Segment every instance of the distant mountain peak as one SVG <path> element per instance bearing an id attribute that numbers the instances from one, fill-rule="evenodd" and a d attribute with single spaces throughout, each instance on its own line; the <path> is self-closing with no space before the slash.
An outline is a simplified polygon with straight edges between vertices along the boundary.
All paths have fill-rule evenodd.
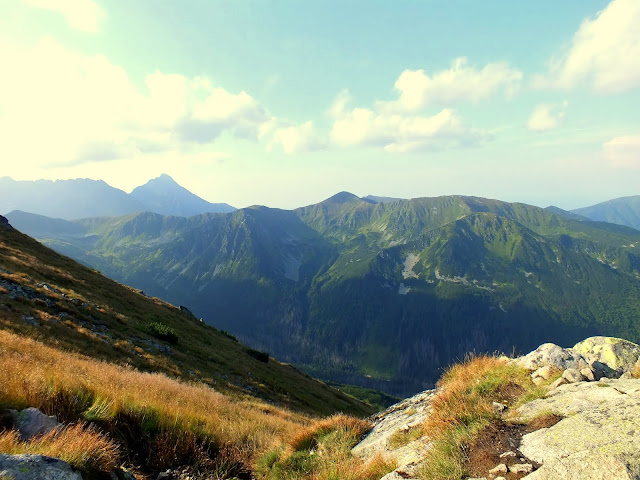
<path id="1" fill-rule="evenodd" d="M 339 204 L 350 203 L 356 201 L 362 201 L 362 199 L 351 193 L 346 191 L 342 191 L 326 199 L 323 203 L 330 203 Z"/>
<path id="2" fill-rule="evenodd" d="M 171 186 L 178 186 L 176 187 L 185 188 L 180 185 L 168 174 L 163 173 L 157 177 L 148 180 L 145 184 L 138 186 L 135 190 L 143 189 L 150 186 L 161 186 L 165 188 Z"/>
<path id="3" fill-rule="evenodd" d="M 149 182 L 154 181 L 160 181 L 176 183 L 177 185 L 177 182 L 169 175 L 165 173 L 162 173 L 161 175 L 153 179 L 149 180 Z"/>
<path id="4" fill-rule="evenodd" d="M 225 203 L 213 204 L 197 196 L 175 181 L 172 177 L 164 173 L 159 176 L 150 180 L 145 184 L 135 188 L 129 195 L 143 204 L 147 210 L 164 215 L 189 216 L 210 212 L 219 213 L 227 213 L 236 209 Z"/>

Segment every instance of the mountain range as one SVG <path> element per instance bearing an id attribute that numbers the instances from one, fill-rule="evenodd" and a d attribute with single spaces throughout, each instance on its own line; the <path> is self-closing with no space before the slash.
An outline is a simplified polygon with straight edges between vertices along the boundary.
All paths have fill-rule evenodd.
<path id="1" fill-rule="evenodd" d="M 229 212 L 235 209 L 226 203 L 210 203 L 193 194 L 178 184 L 168 175 L 164 174 L 136 188 L 129 194 L 110 186 L 102 180 L 81 179 L 67 180 L 58 180 L 16 181 L 8 177 L 0 177 L 0 215 L 15 210 L 20 210 L 53 218 L 74 219 L 91 217 L 114 216 L 145 211 L 168 215 L 188 216 L 210 212 Z"/>
<path id="2" fill-rule="evenodd" d="M 50 219 L 15 211 L 7 216 L 15 227 L 38 238 L 41 242 L 112 277 L 173 303 L 186 305 L 204 320 L 235 335 L 250 346 L 297 365 L 321 378 L 376 388 L 404 396 L 432 385 L 446 365 L 472 351 L 525 351 L 547 341 L 569 344 L 590 335 L 613 335 L 640 341 L 640 230 L 592 220 L 573 212 L 468 196 L 449 196 L 408 200 L 365 198 L 342 192 L 322 202 L 292 211 L 255 206 L 224 214 L 207 213 L 186 218 L 146 212 L 108 218 L 90 218 L 71 221 Z"/>

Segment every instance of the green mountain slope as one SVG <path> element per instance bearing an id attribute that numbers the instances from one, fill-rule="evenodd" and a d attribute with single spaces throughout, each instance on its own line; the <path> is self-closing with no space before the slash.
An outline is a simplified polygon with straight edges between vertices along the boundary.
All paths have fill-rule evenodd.
<path id="1" fill-rule="evenodd" d="M 591 206 L 573 210 L 573 212 L 589 218 L 592 220 L 608 222 L 628 226 L 636 229 L 640 229 L 640 195 L 623 197 L 607 201 Z"/>
<path id="2" fill-rule="evenodd" d="M 438 377 L 440 370 L 470 351 L 529 350 L 546 341 L 569 344 L 595 334 L 622 336 L 634 341 L 640 340 L 640 232 L 628 227 L 574 219 L 539 207 L 474 197 L 450 196 L 375 203 L 343 192 L 320 203 L 292 211 L 255 207 L 224 215 L 204 215 L 187 219 L 146 214 L 75 222 L 85 230 L 85 237 L 60 234 L 41 240 L 99 269 L 108 275 L 176 303 L 186 303 L 208 321 L 235 334 L 255 348 L 264 349 L 323 378 L 380 389 L 397 394 L 407 394 L 429 386 Z"/>
<path id="3" fill-rule="evenodd" d="M 0 226 L 0 328 L 31 337 L 60 348 L 85 354 L 96 358 L 133 366 L 143 371 L 157 371 L 188 380 L 205 383 L 224 393 L 241 396 L 254 396 L 276 404 L 313 414 L 325 414 L 341 411 L 361 415 L 371 413 L 370 407 L 312 378 L 289 365 L 281 363 L 256 350 L 249 349 L 229 335 L 201 322 L 187 309 L 177 307 L 115 282 L 45 247 L 2 222 Z"/>

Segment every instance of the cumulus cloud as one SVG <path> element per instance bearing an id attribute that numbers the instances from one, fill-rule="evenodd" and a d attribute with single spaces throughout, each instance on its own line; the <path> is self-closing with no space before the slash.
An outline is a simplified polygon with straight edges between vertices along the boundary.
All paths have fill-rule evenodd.
<path id="1" fill-rule="evenodd" d="M 25 3 L 31 6 L 60 13 L 65 17 L 69 26 L 78 30 L 93 33 L 98 32 L 100 22 L 106 15 L 104 10 L 92 0 L 21 0 Z"/>
<path id="2" fill-rule="evenodd" d="M 533 131 L 546 131 L 556 128 L 564 117 L 569 102 L 566 101 L 560 104 L 541 104 L 535 107 L 528 121 L 527 127 Z"/>
<path id="3" fill-rule="evenodd" d="M 484 132 L 466 126 L 456 112 L 450 109 L 444 109 L 432 116 L 420 115 L 406 115 L 373 110 L 365 108 L 355 108 L 347 111 L 343 104 L 341 110 L 332 108 L 333 113 L 337 113 L 331 133 L 332 140 L 339 146 L 366 146 L 381 147 L 390 152 L 402 153 L 463 146 L 473 146 L 486 140 L 489 136 Z"/>
<path id="4" fill-rule="evenodd" d="M 536 77 L 533 84 L 539 87 L 569 89 L 582 84 L 586 84 L 596 91 L 602 93 L 622 92 L 640 86 L 640 20 L 640 2 L 636 0 L 614 0 L 594 17 L 584 20 L 573 38 L 570 46 L 566 52 L 551 61 L 549 73 Z"/>
<path id="5" fill-rule="evenodd" d="M 498 92 L 502 92 L 507 97 L 513 96 L 519 88 L 523 76 L 522 72 L 509 66 L 506 62 L 490 63 L 479 69 L 469 65 L 467 58 L 461 56 L 452 62 L 451 68 L 429 75 L 423 70 L 404 70 L 395 83 L 395 88 L 399 94 L 399 99 L 389 102 L 381 102 L 380 107 L 390 110 L 403 111 L 416 111 L 432 105 L 450 105 L 454 103 L 466 101 L 476 102 L 488 99 Z"/>
<path id="6" fill-rule="evenodd" d="M 188 78 L 182 75 L 157 72 L 145 76 L 145 88 L 139 89 L 135 87 L 122 67 L 113 64 L 103 55 L 89 56 L 68 50 L 53 40 L 47 39 L 29 49 L 0 44 L 0 56 L 3 60 L 3 74 L 0 78 L 0 129 L 3 133 L 0 154 L 2 158 L 25 162 L 23 166 L 78 164 L 103 161 L 169 151 L 191 151 L 209 144 L 224 132 L 237 137 L 258 140 L 265 125 L 273 120 L 268 112 L 246 92 L 230 92 L 203 77 Z"/>
<path id="7" fill-rule="evenodd" d="M 640 134 L 634 134 L 636 135 L 620 136 L 614 138 L 603 145 L 603 153 L 605 158 L 613 167 L 640 169 Z"/>
<path id="8" fill-rule="evenodd" d="M 326 148 L 326 142 L 316 130 L 312 122 L 308 121 L 300 125 L 293 125 L 284 127 L 276 128 L 273 134 L 272 139 L 267 149 L 271 149 L 276 145 L 281 145 L 283 150 L 286 154 L 295 154 L 319 150 Z"/>

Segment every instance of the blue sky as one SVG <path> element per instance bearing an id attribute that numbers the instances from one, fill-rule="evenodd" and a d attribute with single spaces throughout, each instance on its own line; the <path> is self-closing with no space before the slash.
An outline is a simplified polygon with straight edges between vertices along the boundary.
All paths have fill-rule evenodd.
<path id="1" fill-rule="evenodd" d="M 8 0 L 0 5 L 0 152 L 1 174 L 18 179 L 96 178 L 127 191 L 164 172 L 205 199 L 241 207 L 257 203 L 287 209 L 316 202 L 339 191 L 402 197 L 464 194 L 573 208 L 620 196 L 639 194 L 640 164 L 640 2 L 636 0 L 582 0 L 523 2 L 483 1 L 312 1 Z"/>

